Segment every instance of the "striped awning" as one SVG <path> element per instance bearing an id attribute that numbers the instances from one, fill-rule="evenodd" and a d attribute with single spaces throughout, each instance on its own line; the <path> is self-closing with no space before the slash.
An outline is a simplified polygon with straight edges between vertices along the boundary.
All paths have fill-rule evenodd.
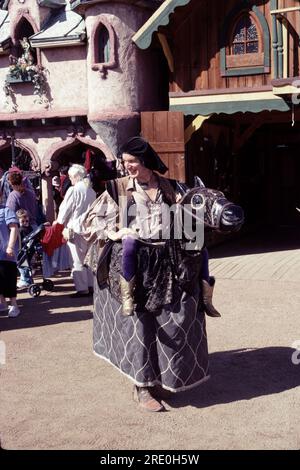
<path id="1" fill-rule="evenodd" d="M 259 92 L 247 92 L 206 94 L 172 93 L 169 94 L 169 111 L 179 111 L 186 115 L 197 115 L 208 116 L 214 114 L 222 114 L 247 113 L 245 112 L 258 113 L 264 111 L 289 111 L 291 107 L 288 101 L 279 96 L 275 95 L 272 89 Z"/>

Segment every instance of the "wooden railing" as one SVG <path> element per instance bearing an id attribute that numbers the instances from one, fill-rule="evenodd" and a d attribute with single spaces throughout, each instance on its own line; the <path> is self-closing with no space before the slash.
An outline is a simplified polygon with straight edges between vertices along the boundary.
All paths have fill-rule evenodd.
<path id="1" fill-rule="evenodd" d="M 291 78 L 289 72 L 289 63 L 290 59 L 289 46 L 289 26 L 288 13 L 293 12 L 300 11 L 300 6 L 285 8 L 278 8 L 278 0 L 271 0 L 270 4 L 271 10 L 270 12 L 272 16 L 272 28 L 273 72 L 274 79 L 280 79 Z M 300 28 L 300 21 L 299 26 Z"/>

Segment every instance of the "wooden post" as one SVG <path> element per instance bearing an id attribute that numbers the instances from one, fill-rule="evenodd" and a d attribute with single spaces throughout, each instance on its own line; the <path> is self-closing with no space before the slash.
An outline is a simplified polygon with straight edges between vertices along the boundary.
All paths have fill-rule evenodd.
<path id="1" fill-rule="evenodd" d="M 273 78 L 276 79 L 278 78 L 278 44 L 277 23 L 277 19 L 275 14 L 273 14 L 272 17 L 272 37 L 273 57 Z M 277 9 L 277 0 L 271 0 L 271 9 L 273 10 Z"/>
<path id="2" fill-rule="evenodd" d="M 281 21 L 277 21 L 278 31 L 278 78 L 283 78 L 283 26 Z"/>
<path id="3" fill-rule="evenodd" d="M 283 33 L 283 78 L 288 78 L 289 74 L 289 52 L 288 27 L 288 23 L 287 19 L 283 17 L 282 19 Z"/>

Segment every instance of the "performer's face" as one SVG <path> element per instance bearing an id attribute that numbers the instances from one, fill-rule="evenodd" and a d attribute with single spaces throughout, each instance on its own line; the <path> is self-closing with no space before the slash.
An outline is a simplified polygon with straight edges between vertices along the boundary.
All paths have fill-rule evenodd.
<path id="1" fill-rule="evenodd" d="M 143 165 L 141 163 L 138 158 L 129 154 L 124 153 L 122 156 L 122 159 L 125 169 L 131 177 L 136 178 L 139 180 L 148 180 L 152 173 L 152 171 L 147 168 Z"/>

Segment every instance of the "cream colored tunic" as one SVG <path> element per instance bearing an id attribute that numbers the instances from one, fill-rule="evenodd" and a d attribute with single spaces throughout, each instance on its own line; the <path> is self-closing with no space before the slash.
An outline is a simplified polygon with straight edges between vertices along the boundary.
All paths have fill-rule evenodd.
<path id="1" fill-rule="evenodd" d="M 128 214 L 128 222 L 126 223 L 124 218 L 127 214 L 127 210 L 125 215 L 120 213 L 127 207 L 128 199 L 127 195 L 120 197 L 125 199 L 118 206 L 107 190 L 96 200 L 86 217 L 84 222 L 85 230 L 85 237 L 89 240 L 99 239 L 104 240 L 109 236 L 110 232 L 114 232 L 118 229 L 118 224 L 120 228 L 128 226 L 131 230 L 132 234 L 136 234 L 140 239 L 159 239 L 167 237 L 170 226 L 169 213 L 169 205 L 163 202 L 162 189 L 158 188 L 155 201 L 151 200 L 148 195 L 142 188 L 133 178 L 129 178 L 126 190 L 130 191 L 135 203 L 129 207 Z M 117 224 L 120 217 L 123 222 Z"/>

